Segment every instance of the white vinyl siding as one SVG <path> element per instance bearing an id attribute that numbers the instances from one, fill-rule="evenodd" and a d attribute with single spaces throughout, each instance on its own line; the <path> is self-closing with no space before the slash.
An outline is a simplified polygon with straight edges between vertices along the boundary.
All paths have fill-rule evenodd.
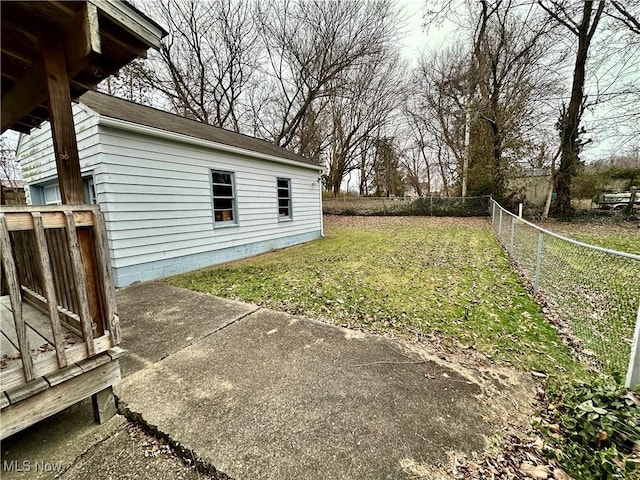
<path id="1" fill-rule="evenodd" d="M 23 179 L 26 187 L 25 191 L 28 204 L 32 203 L 29 185 L 35 185 L 40 188 L 55 182 L 57 177 L 50 126 L 46 121 L 41 128 L 32 130 L 31 134 L 21 136 L 16 158 L 20 162 Z M 100 172 L 98 166 L 101 156 L 98 134 L 98 116 L 86 107 L 76 104 L 73 108 L 75 129 L 80 157 L 80 163 L 83 174 L 90 171 L 96 173 Z"/>
<path id="2" fill-rule="evenodd" d="M 114 274 L 139 267 L 142 272 L 160 263 L 185 262 L 188 257 L 206 256 L 213 252 L 232 249 L 240 255 L 256 252 L 257 244 L 265 252 L 295 238 L 319 238 L 321 229 L 320 168 L 311 168 L 254 158 L 205 146 L 194 145 L 171 138 L 171 134 L 158 136 L 128 131 L 118 127 L 99 125 L 91 138 L 79 135 L 83 171 L 92 167 L 95 195 L 105 217 Z M 235 217 L 238 224 L 232 228 L 214 228 L 213 171 L 233 172 Z M 290 222 L 280 222 L 278 210 L 278 192 L 274 185 L 274 178 L 290 178 L 290 198 L 295 199 L 295 216 Z M 56 174 L 51 150 L 50 164 L 37 168 L 51 176 Z M 41 184 L 47 180 L 45 173 L 32 177 Z M 21 151 L 21 156 L 29 163 L 28 151 Z M 50 145 L 50 129 L 43 128 L 48 136 Z M 98 122 L 98 116 L 94 114 L 94 125 Z"/>
<path id="3" fill-rule="evenodd" d="M 101 138 L 106 182 L 96 187 L 107 222 L 112 248 L 114 267 L 120 267 L 238 246 L 321 230 L 321 218 L 319 170 L 264 161 L 212 149 L 208 149 L 151 136 L 137 134 L 109 127 L 101 127 Z M 212 213 L 212 195 L 210 175 L 212 170 L 234 173 L 235 184 L 235 201 L 237 216 L 240 220 L 237 227 L 232 229 L 214 229 L 214 217 Z M 291 196 L 296 199 L 296 220 L 283 224 L 279 222 L 277 190 L 274 186 L 274 178 L 291 178 Z"/>

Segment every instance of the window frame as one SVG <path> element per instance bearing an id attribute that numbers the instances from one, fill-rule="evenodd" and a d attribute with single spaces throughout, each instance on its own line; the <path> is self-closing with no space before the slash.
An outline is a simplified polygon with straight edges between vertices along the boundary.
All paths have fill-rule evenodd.
<path id="1" fill-rule="evenodd" d="M 210 189 L 212 197 L 212 212 L 213 228 L 222 228 L 235 226 L 239 225 L 238 211 L 237 206 L 237 194 L 235 174 L 234 172 L 220 169 L 210 169 Z M 216 198 L 223 199 L 231 199 L 231 207 L 232 219 L 228 220 L 216 220 Z M 214 185 L 231 185 L 231 196 L 216 195 L 214 191 Z M 231 184 L 214 182 L 214 174 L 230 175 Z M 227 211 L 230 209 L 218 209 L 218 211 Z"/>
<path id="2" fill-rule="evenodd" d="M 42 196 L 43 204 L 47 206 L 52 205 L 61 205 L 62 203 L 61 194 L 61 190 L 58 183 L 57 182 L 53 183 L 42 185 Z M 53 191 L 56 198 L 55 201 L 47 201 L 47 192 Z"/>
<path id="3" fill-rule="evenodd" d="M 57 176 L 44 182 L 35 183 L 28 186 L 31 194 L 31 203 L 35 205 L 62 205 L 61 191 L 58 178 Z M 82 172 L 82 184 L 83 188 L 84 204 L 93 205 L 98 205 L 97 196 L 95 186 L 94 171 Z M 46 201 L 47 191 L 53 191 L 57 194 L 55 201 Z"/>
<path id="4" fill-rule="evenodd" d="M 278 222 L 287 222 L 293 220 L 292 183 L 291 178 L 280 177 L 276 177 L 277 211 Z M 288 215 L 280 215 L 281 205 L 281 200 L 287 200 Z M 287 182 L 286 193 L 287 191 L 287 197 L 281 197 L 280 192 L 285 189 L 279 185 L 281 181 Z"/>

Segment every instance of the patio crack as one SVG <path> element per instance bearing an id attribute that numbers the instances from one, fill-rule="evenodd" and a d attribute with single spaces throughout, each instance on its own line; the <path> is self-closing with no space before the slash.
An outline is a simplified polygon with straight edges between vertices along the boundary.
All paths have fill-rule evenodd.
<path id="1" fill-rule="evenodd" d="M 124 416 L 129 422 L 138 426 L 147 434 L 157 439 L 161 439 L 167 443 L 175 456 L 181 460 L 187 467 L 194 468 L 197 473 L 208 475 L 211 480 L 235 480 L 223 472 L 219 471 L 213 464 L 197 456 L 195 451 L 183 445 L 179 442 L 171 438 L 171 436 L 154 425 L 152 425 L 145 420 L 140 413 L 131 411 L 125 402 L 120 399 L 115 394 L 116 404 L 118 413 Z"/>

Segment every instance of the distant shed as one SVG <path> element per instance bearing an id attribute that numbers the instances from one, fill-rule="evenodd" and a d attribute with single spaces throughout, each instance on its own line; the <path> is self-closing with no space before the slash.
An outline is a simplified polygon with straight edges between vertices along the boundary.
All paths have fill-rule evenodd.
<path id="1" fill-rule="evenodd" d="M 321 179 L 322 168 L 316 163 L 270 143 L 96 92 L 86 92 L 74 107 L 74 117 L 80 155 L 86 203 L 98 203 L 105 216 L 115 284 L 120 287 L 139 281 L 152 280 L 297 244 L 322 237 Z M 55 204 L 60 202 L 50 131 L 46 125 L 41 130 L 21 138 L 17 155 L 21 164 L 28 203 L 33 204 Z"/>

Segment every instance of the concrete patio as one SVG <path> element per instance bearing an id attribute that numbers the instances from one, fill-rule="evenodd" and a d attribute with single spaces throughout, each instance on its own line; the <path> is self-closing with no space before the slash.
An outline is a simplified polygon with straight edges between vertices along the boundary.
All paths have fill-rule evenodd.
<path id="1" fill-rule="evenodd" d="M 448 452 L 481 452 L 490 436 L 499 432 L 490 406 L 496 394 L 512 398 L 516 408 L 527 409 L 517 398 L 525 398 L 530 386 L 498 374 L 471 375 L 461 367 L 438 359 L 403 342 L 336 327 L 255 306 L 179 289 L 160 283 L 143 283 L 118 292 L 125 356 L 123 362 L 123 380 L 116 388 L 121 411 L 165 436 L 216 477 L 242 479 L 405 479 L 423 476 L 447 461 Z M 125 420 L 119 415 L 102 426 L 90 423 L 90 406 L 80 404 L 7 440 L 2 446 L 3 461 L 53 461 L 64 465 L 63 478 L 198 478 L 177 459 L 143 458 L 123 432 Z M 55 428 L 77 430 L 74 445 L 44 445 L 41 430 Z M 8 472 L 5 467 L 2 478 L 54 478 L 51 472 Z"/>

